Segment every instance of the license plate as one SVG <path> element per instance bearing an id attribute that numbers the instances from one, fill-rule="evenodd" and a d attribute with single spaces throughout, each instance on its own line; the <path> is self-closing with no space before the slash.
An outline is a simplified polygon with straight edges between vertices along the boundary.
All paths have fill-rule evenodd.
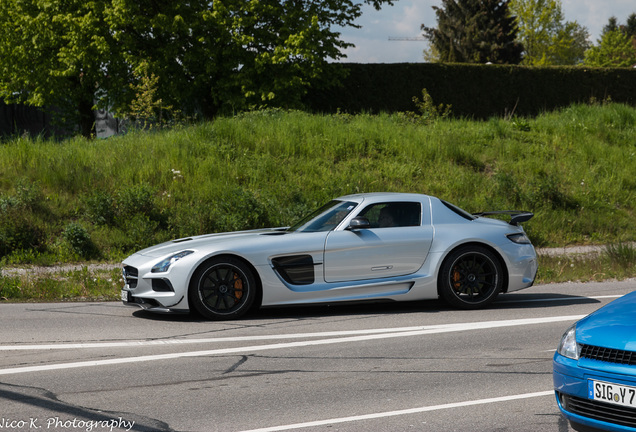
<path id="1" fill-rule="evenodd" d="M 121 300 L 125 302 L 128 302 L 128 299 L 129 291 L 125 290 L 122 290 L 121 293 Z"/>
<path id="2" fill-rule="evenodd" d="M 636 407 L 636 387 L 633 387 L 593 380 L 588 380 L 588 399 L 618 405 L 630 407 Z"/>

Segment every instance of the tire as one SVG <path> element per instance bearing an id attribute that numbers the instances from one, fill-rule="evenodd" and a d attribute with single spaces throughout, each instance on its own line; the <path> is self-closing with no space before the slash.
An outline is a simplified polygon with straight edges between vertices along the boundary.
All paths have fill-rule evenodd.
<path id="1" fill-rule="evenodd" d="M 256 281 L 252 272 L 244 263 L 237 259 L 230 257 L 220 257 L 207 261 L 196 271 L 191 281 L 189 289 L 189 302 L 194 309 L 206 318 L 213 320 L 229 320 L 241 317 L 248 311 L 254 302 L 257 288 Z"/>
<path id="2" fill-rule="evenodd" d="M 450 253 L 441 266 L 438 281 L 439 290 L 443 299 L 453 306 L 462 309 L 476 309 L 484 307 L 492 302 L 502 290 L 503 284 L 503 270 L 499 259 L 494 253 L 483 247 L 475 245 L 471 245 L 458 248 Z"/>

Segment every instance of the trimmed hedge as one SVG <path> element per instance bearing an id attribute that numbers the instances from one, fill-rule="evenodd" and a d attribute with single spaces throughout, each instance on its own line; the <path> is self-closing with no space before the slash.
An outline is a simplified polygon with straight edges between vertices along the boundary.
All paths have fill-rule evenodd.
<path id="1" fill-rule="evenodd" d="M 332 113 L 339 111 L 351 113 L 368 112 L 368 113 L 414 111 L 413 97 L 422 98 L 422 89 L 426 88 L 436 104 L 451 104 L 454 116 L 478 119 L 508 115 L 531 116 L 575 103 L 586 103 L 592 100 L 603 101 L 609 98 L 615 102 L 636 105 L 636 69 L 626 68 L 550 67 L 535 67 L 496 65 L 404 63 L 400 64 L 354 64 L 332 65 L 332 67 L 344 67 L 348 73 L 341 86 L 323 90 L 311 90 L 306 97 L 305 103 L 313 112 Z"/>

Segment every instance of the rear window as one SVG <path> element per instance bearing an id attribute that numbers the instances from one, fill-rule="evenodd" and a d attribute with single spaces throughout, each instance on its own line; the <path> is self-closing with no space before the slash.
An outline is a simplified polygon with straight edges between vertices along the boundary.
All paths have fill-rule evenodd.
<path id="1" fill-rule="evenodd" d="M 453 204 L 450 203 L 443 200 L 440 200 L 444 205 L 455 213 L 464 218 L 468 220 L 472 220 L 476 219 L 473 215 L 458 207 Z"/>

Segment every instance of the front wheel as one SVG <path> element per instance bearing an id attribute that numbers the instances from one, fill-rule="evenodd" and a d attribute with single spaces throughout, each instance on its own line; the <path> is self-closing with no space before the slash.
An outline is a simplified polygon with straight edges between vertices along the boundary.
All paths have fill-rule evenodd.
<path id="1" fill-rule="evenodd" d="M 231 257 L 213 259 L 203 264 L 195 273 L 191 281 L 189 289 L 189 302 L 200 314 L 209 319 L 216 320 L 225 320 L 238 318 L 245 314 L 253 303 L 256 296 L 256 282 L 251 270 L 241 261 Z"/>
<path id="2" fill-rule="evenodd" d="M 494 253 L 482 246 L 465 246 L 454 251 L 446 258 L 440 270 L 438 284 L 441 296 L 450 304 L 461 309 L 477 309 L 488 305 L 497 297 L 503 286 L 503 271 L 500 261 Z"/>

